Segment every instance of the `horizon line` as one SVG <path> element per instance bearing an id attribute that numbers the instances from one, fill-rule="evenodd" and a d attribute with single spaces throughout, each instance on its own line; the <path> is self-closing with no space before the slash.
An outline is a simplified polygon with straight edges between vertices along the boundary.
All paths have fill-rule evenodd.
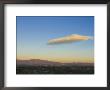
<path id="1" fill-rule="evenodd" d="M 80 61 L 67 62 L 54 61 L 41 59 L 16 59 L 16 61 L 23 61 L 36 60 L 47 61 L 52 62 L 65 63 L 89 63 L 94 64 L 94 61 L 92 62 Z"/>

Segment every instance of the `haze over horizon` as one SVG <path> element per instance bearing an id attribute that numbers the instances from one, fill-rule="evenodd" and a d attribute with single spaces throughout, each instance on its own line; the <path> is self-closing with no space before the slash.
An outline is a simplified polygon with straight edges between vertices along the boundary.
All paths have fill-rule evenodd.
<path id="1" fill-rule="evenodd" d="M 94 33 L 94 17 L 92 16 L 18 16 L 16 17 L 17 33 L 17 59 L 24 60 L 36 59 L 47 60 L 55 62 L 94 62 L 94 39 L 93 41 Z M 52 45 L 47 44 L 49 43 L 52 43 Z"/>

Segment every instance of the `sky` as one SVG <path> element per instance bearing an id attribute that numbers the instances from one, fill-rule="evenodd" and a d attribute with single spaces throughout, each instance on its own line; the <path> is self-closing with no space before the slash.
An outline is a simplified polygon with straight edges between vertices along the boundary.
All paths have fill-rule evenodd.
<path id="1" fill-rule="evenodd" d="M 94 17 L 92 16 L 18 16 L 16 17 L 17 43 L 17 59 L 28 60 L 33 59 L 37 59 L 53 61 L 60 62 L 94 62 L 94 40 L 92 39 L 87 39 L 90 37 L 94 38 Z M 72 38 L 71 42 L 69 42 L 67 41 L 71 39 Z M 53 44 L 49 44 L 50 42 L 51 40 Z M 66 41 L 66 43 L 64 39 L 68 40 Z M 87 37 L 86 38 L 86 39 L 83 38 Z M 73 41 L 75 40 L 76 42 Z M 80 41 L 79 39 L 80 37 Z M 57 45 L 56 43 L 57 41 Z M 58 41 L 59 40 L 61 41 Z M 59 43 L 60 42 L 62 43 Z"/>

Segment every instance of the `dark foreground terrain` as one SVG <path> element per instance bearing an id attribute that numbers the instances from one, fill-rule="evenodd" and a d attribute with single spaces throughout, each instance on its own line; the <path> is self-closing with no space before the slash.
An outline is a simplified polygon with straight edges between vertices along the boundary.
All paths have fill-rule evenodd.
<path id="1" fill-rule="evenodd" d="M 38 60 L 39 59 L 35 60 L 31 60 L 27 61 L 28 60 L 21 61 L 23 60 L 17 60 L 16 69 L 16 74 L 94 74 L 94 64 L 92 63 L 64 63 L 54 62 L 42 60 Z"/>
<path id="2" fill-rule="evenodd" d="M 16 73 L 19 74 L 94 74 L 94 67 L 92 66 L 17 66 Z"/>

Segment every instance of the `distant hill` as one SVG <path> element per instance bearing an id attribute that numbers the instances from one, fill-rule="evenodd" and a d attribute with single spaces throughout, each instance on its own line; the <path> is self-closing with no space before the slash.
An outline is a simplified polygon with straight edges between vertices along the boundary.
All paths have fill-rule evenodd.
<path id="1" fill-rule="evenodd" d="M 58 62 L 54 62 L 45 60 L 35 59 L 31 59 L 33 60 L 17 60 L 16 64 L 17 62 L 17 65 L 30 65 L 35 66 L 48 65 L 58 65 L 62 64 Z"/>
<path id="2" fill-rule="evenodd" d="M 17 66 L 72 66 L 70 65 L 74 66 L 72 65 L 77 66 L 84 66 L 82 65 L 87 66 L 94 66 L 94 64 L 92 63 L 66 63 L 54 62 L 46 60 L 34 59 L 30 59 L 32 60 L 17 60 L 16 62 Z"/>

